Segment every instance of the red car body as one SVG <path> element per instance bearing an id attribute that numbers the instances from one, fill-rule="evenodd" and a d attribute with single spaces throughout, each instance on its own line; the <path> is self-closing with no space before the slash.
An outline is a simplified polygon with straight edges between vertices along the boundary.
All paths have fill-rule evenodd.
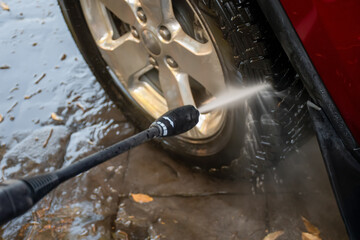
<path id="1" fill-rule="evenodd" d="M 301 1 L 287 0 L 258 0 L 263 11 L 293 65 L 300 75 L 313 100 L 320 108 L 309 105 L 308 109 L 313 122 L 333 190 L 350 239 L 360 239 L 360 133 L 360 13 L 360 0 L 305 0 Z"/>
<path id="2" fill-rule="evenodd" d="M 360 143 L 360 0 L 304 0 L 300 1 L 288 0 L 280 0 L 294 28 L 311 60 L 347 125 L 355 139 Z"/>

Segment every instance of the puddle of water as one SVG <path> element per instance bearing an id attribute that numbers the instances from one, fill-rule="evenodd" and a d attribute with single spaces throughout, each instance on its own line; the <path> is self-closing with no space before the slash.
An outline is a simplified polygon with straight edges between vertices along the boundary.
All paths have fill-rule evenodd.
<path id="1" fill-rule="evenodd" d="M 3 117 L 0 127 L 0 178 L 16 177 L 50 171 L 73 162 L 91 153 L 133 134 L 134 128 L 111 101 L 107 97 L 82 58 L 66 26 L 56 0 L 31 2 L 8 0 L 10 12 L 0 10 L 0 66 L 9 65 L 9 69 L 0 69 L 0 113 Z M 116 215 L 118 204 L 118 193 L 116 187 L 123 178 L 123 170 L 122 163 L 127 159 L 124 155 L 62 185 L 41 201 L 29 212 L 3 226 L 0 230 L 0 236 L 6 239 L 43 239 L 56 238 L 63 239 L 112 237 L 112 215 Z M 47 145 L 43 147 L 44 142 L 51 128 L 55 129 Z M 62 135 L 55 130 L 59 124 L 64 130 Z M 56 114 L 57 118 L 51 117 L 52 112 Z M 22 141 L 28 137 L 27 142 Z M 36 130 L 43 132 L 38 134 Z"/>

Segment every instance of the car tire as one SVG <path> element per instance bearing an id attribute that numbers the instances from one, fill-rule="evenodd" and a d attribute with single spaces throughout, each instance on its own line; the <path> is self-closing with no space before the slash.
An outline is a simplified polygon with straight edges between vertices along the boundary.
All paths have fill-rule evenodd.
<path id="1" fill-rule="evenodd" d="M 246 176 L 261 172 L 268 166 L 273 165 L 305 137 L 309 122 L 305 104 L 308 97 L 297 74 L 293 69 L 262 14 L 255 1 L 223 1 L 213 0 L 207 1 L 187 0 L 188 6 L 200 20 L 222 62 L 222 66 L 227 84 L 241 86 L 267 82 L 272 84 L 274 90 L 256 96 L 245 102 L 238 107 L 226 110 L 226 117 L 220 130 L 209 139 L 196 141 L 180 138 L 165 138 L 159 142 L 165 149 L 184 157 L 183 159 L 193 165 L 198 165 L 208 169 L 213 173 L 232 173 L 236 175 Z M 87 23 L 80 1 L 68 0 L 58 0 L 64 17 L 75 40 L 83 56 L 99 82 L 113 101 L 140 130 L 146 129 L 154 119 L 134 99 L 125 89 L 117 84 L 116 76 L 109 70 L 109 65 L 101 54 Z M 207 66 L 201 71 L 205 71 L 212 66 Z"/>

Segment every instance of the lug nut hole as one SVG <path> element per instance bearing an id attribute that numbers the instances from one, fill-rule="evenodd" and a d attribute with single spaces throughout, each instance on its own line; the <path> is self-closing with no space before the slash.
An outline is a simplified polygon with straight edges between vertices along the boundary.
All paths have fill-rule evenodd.
<path id="1" fill-rule="evenodd" d="M 139 18 L 141 22 L 146 23 L 147 19 L 145 13 L 141 7 L 139 7 L 136 12 L 137 17 Z"/>
<path id="2" fill-rule="evenodd" d="M 134 37 L 138 39 L 139 39 L 139 34 L 135 27 L 131 27 L 131 33 L 133 36 Z"/>
<path id="3" fill-rule="evenodd" d="M 171 57 L 170 56 L 166 56 L 166 63 L 172 68 L 177 68 L 178 66 L 177 62 Z"/>
<path id="4" fill-rule="evenodd" d="M 159 30 L 159 33 L 162 38 L 167 41 L 169 41 L 171 38 L 171 34 L 169 30 L 165 26 L 161 26 Z"/>

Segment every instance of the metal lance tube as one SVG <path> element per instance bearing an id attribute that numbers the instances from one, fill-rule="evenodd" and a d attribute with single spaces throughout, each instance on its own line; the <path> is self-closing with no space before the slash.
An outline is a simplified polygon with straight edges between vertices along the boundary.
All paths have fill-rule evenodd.
<path id="1" fill-rule="evenodd" d="M 60 184 L 67 180 L 76 176 L 112 158 L 137 146 L 156 137 L 165 137 L 174 136 L 185 132 L 193 128 L 198 122 L 200 114 L 196 108 L 190 105 L 177 108 L 166 113 L 152 123 L 148 129 L 113 145 L 101 151 L 84 158 L 73 164 L 53 172 L 36 176 L 28 177 L 18 180 L 10 180 L 0 183 L 0 226 L 14 218 L 21 215 L 31 208 L 32 206 Z"/>

